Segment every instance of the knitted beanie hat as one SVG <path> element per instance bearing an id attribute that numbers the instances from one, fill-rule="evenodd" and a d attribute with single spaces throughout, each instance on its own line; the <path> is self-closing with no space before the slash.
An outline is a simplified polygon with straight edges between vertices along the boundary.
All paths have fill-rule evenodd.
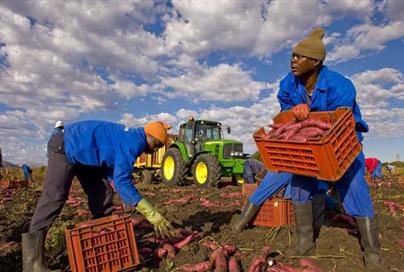
<path id="1" fill-rule="evenodd" d="M 322 60 L 323 61 L 325 59 L 326 53 L 325 47 L 323 42 L 322 39 L 324 35 L 324 29 L 323 29 L 319 27 L 313 29 L 307 37 L 303 39 L 299 42 L 297 44 L 293 49 L 293 53 L 303 56 L 318 60 Z"/>
<path id="2" fill-rule="evenodd" d="M 161 121 L 153 121 L 155 122 L 150 122 L 145 125 L 144 126 L 145 133 L 157 139 L 162 143 L 164 144 L 166 143 L 168 138 L 167 131 L 167 130 L 171 128 L 171 126 Z"/>

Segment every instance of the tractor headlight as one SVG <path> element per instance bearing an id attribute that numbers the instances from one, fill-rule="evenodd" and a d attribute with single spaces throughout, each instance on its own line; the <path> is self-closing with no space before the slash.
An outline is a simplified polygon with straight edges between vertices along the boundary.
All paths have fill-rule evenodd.
<path id="1" fill-rule="evenodd" d="M 231 151 L 230 154 L 230 156 L 236 156 L 236 152 Z"/>

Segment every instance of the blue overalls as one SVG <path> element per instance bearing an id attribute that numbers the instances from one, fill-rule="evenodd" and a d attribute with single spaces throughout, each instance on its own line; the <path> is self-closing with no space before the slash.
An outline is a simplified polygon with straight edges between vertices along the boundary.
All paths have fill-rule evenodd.
<path id="1" fill-rule="evenodd" d="M 340 107 L 351 107 L 355 120 L 358 139 L 361 142 L 363 138 L 362 132 L 368 132 L 368 126 L 362 118 L 359 107 L 356 102 L 356 91 L 351 81 L 344 77 L 338 73 L 328 70 L 326 66 L 323 66 L 320 71 L 315 89 L 311 98 L 308 97 L 304 86 L 301 80 L 290 72 L 280 83 L 280 88 L 278 94 L 278 98 L 281 107 L 281 111 L 286 111 L 299 104 L 308 104 L 312 112 L 321 111 L 333 111 Z M 369 188 L 365 179 L 365 161 L 362 151 L 342 178 L 335 184 L 338 191 L 347 214 L 360 217 L 373 217 L 374 213 L 372 201 L 370 195 Z M 316 178 L 293 175 L 291 183 L 291 187 L 292 201 L 303 204 L 310 200 L 313 196 L 319 193 L 318 186 L 318 181 Z"/>
<path id="2" fill-rule="evenodd" d="M 102 121 L 82 121 L 75 123 L 66 125 L 64 131 L 64 145 L 67 161 L 72 164 L 78 164 L 97 167 L 103 167 L 106 171 L 107 178 L 114 180 L 115 189 L 122 200 L 126 205 L 131 207 L 136 205 L 143 198 L 139 193 L 134 185 L 133 186 L 131 175 L 133 171 L 133 165 L 137 157 L 141 155 L 145 150 L 146 146 L 146 135 L 143 128 L 127 128 L 123 125 Z"/>
<path id="3" fill-rule="evenodd" d="M 272 198 L 277 192 L 283 188 L 286 188 L 283 194 L 283 198 L 288 199 L 292 198 L 291 189 L 291 181 L 294 175 L 289 173 L 280 172 L 278 173 L 269 171 L 249 199 L 249 202 L 257 206 L 261 205 L 268 199 Z M 334 198 L 330 197 L 327 193 L 326 198 L 326 209 L 329 210 L 333 209 L 336 206 L 337 202 Z M 318 182 L 317 194 L 321 194 L 327 192 L 329 185 L 325 182 Z"/>
<path id="4" fill-rule="evenodd" d="M 25 182 L 26 181 L 31 181 L 32 177 L 32 170 L 28 165 L 24 164 L 22 164 L 21 167 L 23 174 Z"/>
<path id="5" fill-rule="evenodd" d="M 382 175 L 382 165 L 381 161 L 378 161 L 378 163 L 376 167 L 373 171 L 371 175 L 372 178 L 378 177 L 376 178 L 380 178 L 384 177 Z"/>
<path id="6" fill-rule="evenodd" d="M 259 161 L 254 159 L 247 159 L 244 164 L 243 175 L 243 179 L 245 183 L 254 183 L 256 174 L 258 173 L 265 168 L 262 162 Z"/>

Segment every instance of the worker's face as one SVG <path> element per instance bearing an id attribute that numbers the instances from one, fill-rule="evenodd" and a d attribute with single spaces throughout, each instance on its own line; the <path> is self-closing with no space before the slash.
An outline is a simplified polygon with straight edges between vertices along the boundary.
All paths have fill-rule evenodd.
<path id="1" fill-rule="evenodd" d="M 296 54 L 292 54 L 291 63 L 291 69 L 292 73 L 296 76 L 301 76 L 311 72 L 314 72 L 319 65 L 321 61 L 310 58 Z"/>
<path id="2" fill-rule="evenodd" d="M 153 137 L 148 137 L 147 142 L 145 153 L 151 154 L 158 150 L 160 148 L 164 146 L 159 140 Z"/>

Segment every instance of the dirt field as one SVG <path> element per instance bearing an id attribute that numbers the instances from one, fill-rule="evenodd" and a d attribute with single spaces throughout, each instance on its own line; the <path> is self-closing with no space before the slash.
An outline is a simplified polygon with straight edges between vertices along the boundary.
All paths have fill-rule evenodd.
<path id="1" fill-rule="evenodd" d="M 152 255 L 145 255 L 142 263 L 136 271 L 181 271 L 185 264 L 194 264 L 207 260 L 211 251 L 202 245 L 202 241 L 209 240 L 221 245 L 228 243 L 236 246 L 243 271 L 247 271 L 254 256 L 258 254 L 265 245 L 269 245 L 271 249 L 270 258 L 279 263 L 297 265 L 299 258 L 287 258 L 283 254 L 288 247 L 291 239 L 288 226 L 273 228 L 249 228 L 241 234 L 232 234 L 229 224 L 239 217 L 242 199 L 240 187 L 227 185 L 224 183 L 220 189 L 198 190 L 193 185 L 169 188 L 161 184 L 143 186 L 138 184 L 138 189 L 170 220 L 174 222 L 175 226 L 200 232 L 199 239 L 178 251 L 175 258 L 157 258 Z M 41 193 L 41 180 L 37 178 L 37 183 L 24 188 L 8 190 L 0 190 L 0 271 L 21 271 L 21 233 L 26 231 L 35 206 Z M 384 201 L 392 201 L 398 204 L 404 205 L 404 186 L 397 183 L 398 177 L 393 177 L 371 188 L 372 194 L 380 220 L 382 241 L 382 252 L 385 263 L 386 271 L 404 271 L 404 209 L 397 209 L 393 216 Z M 327 220 L 322 229 L 313 258 L 323 271 L 364 271 L 357 234 L 346 223 Z M 70 196 L 72 204 L 66 205 L 61 214 L 49 232 L 46 245 L 49 249 L 45 262 L 52 268 L 61 268 L 65 271 L 69 271 L 63 230 L 65 225 L 86 221 L 91 217 L 86 213 L 87 206 L 84 195 L 76 181 Z M 140 249 L 146 247 L 154 249 L 156 245 L 149 239 L 154 234 L 150 228 L 141 228 L 137 230 L 137 244 Z M 116 204 L 120 205 L 119 198 L 115 197 Z"/>

